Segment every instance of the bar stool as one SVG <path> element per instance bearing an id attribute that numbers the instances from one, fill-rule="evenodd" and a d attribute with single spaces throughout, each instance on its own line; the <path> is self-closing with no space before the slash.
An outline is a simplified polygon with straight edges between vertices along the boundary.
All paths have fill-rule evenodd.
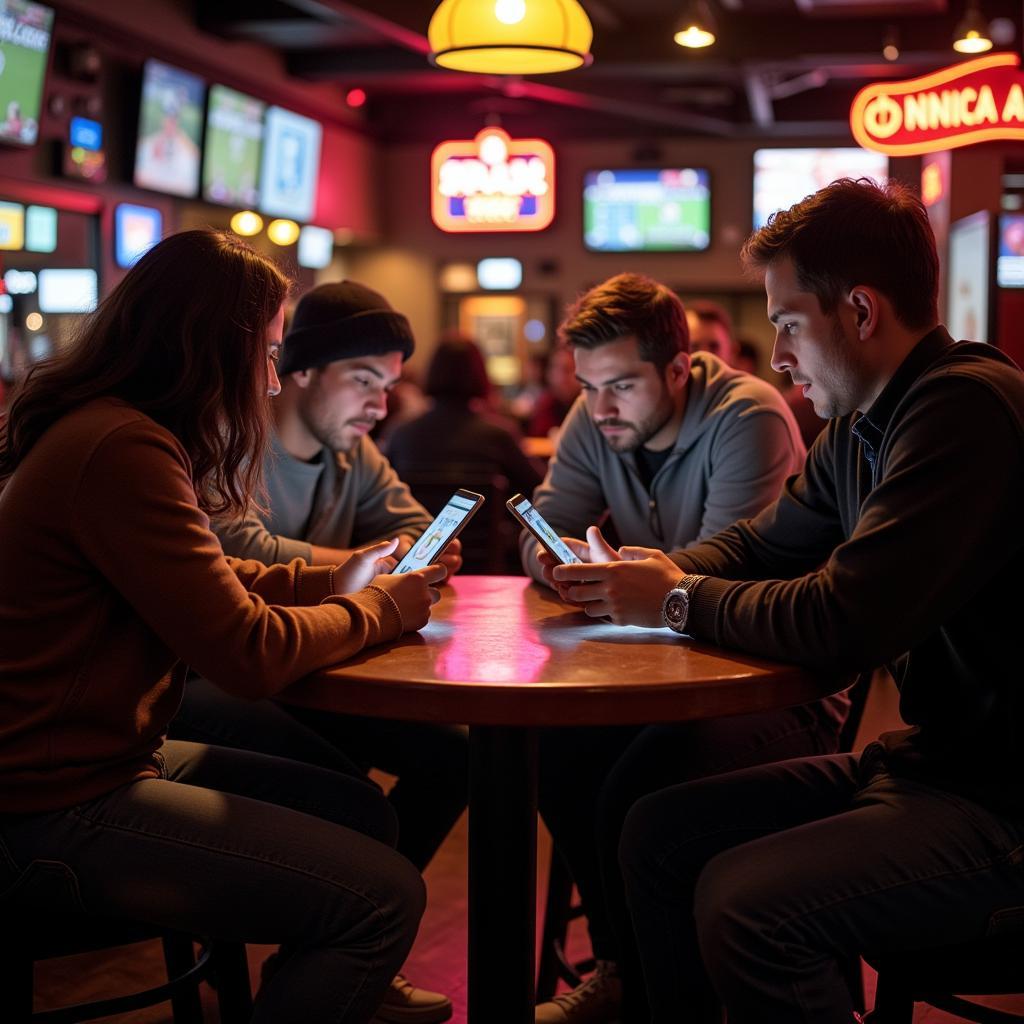
<path id="1" fill-rule="evenodd" d="M 42 912 L 30 918 L 20 906 L 17 914 L 4 914 L 5 941 L 0 961 L 0 1002 L 11 1016 L 3 1018 L 14 1024 L 70 1024 L 133 1011 L 170 1000 L 175 1024 L 202 1024 L 203 1018 L 198 988 L 200 981 L 211 981 L 216 985 L 221 1024 L 245 1024 L 251 1016 L 252 1002 L 244 943 L 232 942 L 210 942 L 202 939 L 198 959 L 193 950 L 194 936 L 164 930 L 149 924 L 74 914 L 49 914 Z M 36 961 L 125 946 L 161 938 L 168 981 L 140 992 L 44 1011 L 33 1011 L 33 974 Z"/>

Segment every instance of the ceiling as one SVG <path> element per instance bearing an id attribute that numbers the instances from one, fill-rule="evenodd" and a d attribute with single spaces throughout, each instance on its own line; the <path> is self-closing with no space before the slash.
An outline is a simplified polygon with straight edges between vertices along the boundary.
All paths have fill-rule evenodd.
<path id="1" fill-rule="evenodd" d="M 340 90 L 360 87 L 368 96 L 364 109 L 368 130 L 384 141 L 423 142 L 475 132 L 492 115 L 513 134 L 545 133 L 558 138 L 701 136 L 712 138 L 759 138 L 846 137 L 849 102 L 864 83 L 883 78 L 905 79 L 963 59 L 949 45 L 966 0 L 711 0 L 719 31 L 717 44 L 705 51 L 685 51 L 671 40 L 686 0 L 582 0 L 594 27 L 593 65 L 572 72 L 527 78 L 466 74 L 434 68 L 428 62 L 427 28 L 435 0 L 218 0 L 217 4 L 197 0 L 195 18 L 200 29 L 226 39 L 259 41 L 281 52 L 289 72 L 297 78 L 338 84 Z M 1020 47 L 1021 0 L 980 0 L 986 19 L 1005 19 L 1003 50 Z M 883 37 L 892 28 L 901 54 L 895 63 L 882 58 Z"/>

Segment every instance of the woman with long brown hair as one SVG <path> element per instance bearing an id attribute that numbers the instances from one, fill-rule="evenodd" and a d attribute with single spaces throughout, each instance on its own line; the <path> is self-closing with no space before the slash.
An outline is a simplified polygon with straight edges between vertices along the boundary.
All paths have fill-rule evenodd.
<path id="1" fill-rule="evenodd" d="M 269 396 L 280 390 L 275 368 L 288 282 L 271 262 L 227 233 L 191 230 L 160 242 L 130 271 L 65 352 L 33 369 L 14 395 L 0 433 L 0 903 L 53 905 L 235 940 L 281 943 L 282 952 L 256 1000 L 254 1020 L 276 1024 L 368 1021 L 411 945 L 424 902 L 419 874 L 392 850 L 396 825 L 386 800 L 368 783 L 279 758 L 163 739 L 188 665 L 232 693 L 256 699 L 277 692 L 303 675 L 426 624 L 442 567 L 402 576 L 373 575 L 390 566 L 391 542 L 364 549 L 342 567 L 266 566 L 224 558 L 206 516 L 239 511 L 258 496 Z"/>

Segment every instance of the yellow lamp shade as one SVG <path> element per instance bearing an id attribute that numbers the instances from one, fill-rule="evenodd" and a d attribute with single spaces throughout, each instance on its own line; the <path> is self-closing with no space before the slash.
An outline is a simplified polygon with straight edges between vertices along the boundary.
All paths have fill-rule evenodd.
<path id="1" fill-rule="evenodd" d="M 294 221 L 287 219 L 274 219 L 267 225 L 267 237 L 275 244 L 281 246 L 287 246 L 296 242 L 300 233 L 299 225 Z"/>
<path id="2" fill-rule="evenodd" d="M 589 50 L 593 34 L 589 19 L 577 0 L 442 0 L 431 20 L 428 30 L 432 63 L 443 68 L 481 73 L 528 75 L 570 70 L 593 62 Z"/>

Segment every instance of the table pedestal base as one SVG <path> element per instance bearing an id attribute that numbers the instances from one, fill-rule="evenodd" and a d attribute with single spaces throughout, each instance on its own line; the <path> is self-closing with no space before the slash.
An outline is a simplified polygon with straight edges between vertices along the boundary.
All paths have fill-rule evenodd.
<path id="1" fill-rule="evenodd" d="M 534 1021 L 536 894 L 537 776 L 537 737 L 534 729 L 491 726 L 470 727 L 468 987 L 468 1024 L 530 1024 Z"/>

